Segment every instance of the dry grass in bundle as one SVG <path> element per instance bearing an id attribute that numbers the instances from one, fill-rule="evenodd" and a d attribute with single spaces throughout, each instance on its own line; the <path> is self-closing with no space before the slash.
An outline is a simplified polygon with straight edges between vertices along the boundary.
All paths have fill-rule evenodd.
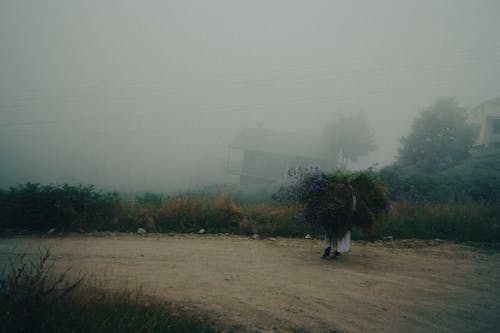
<path id="1" fill-rule="evenodd" d="M 356 196 L 356 207 L 351 218 L 351 224 L 368 230 L 372 228 L 376 221 L 387 214 L 390 209 L 390 204 L 387 195 L 387 189 L 375 178 L 366 173 L 359 173 L 354 177 L 350 183 L 354 191 L 354 195 Z"/>
<path id="2" fill-rule="evenodd" d="M 371 174 L 367 172 L 347 173 L 343 172 L 325 173 L 316 170 L 292 173 L 295 178 L 290 186 L 282 189 L 275 197 L 292 205 L 299 205 L 302 209 L 302 218 L 314 226 L 321 226 L 328 235 L 342 236 L 353 227 L 360 227 L 368 236 L 376 220 L 385 214 L 389 206 L 389 201 L 386 195 L 385 187 Z"/>

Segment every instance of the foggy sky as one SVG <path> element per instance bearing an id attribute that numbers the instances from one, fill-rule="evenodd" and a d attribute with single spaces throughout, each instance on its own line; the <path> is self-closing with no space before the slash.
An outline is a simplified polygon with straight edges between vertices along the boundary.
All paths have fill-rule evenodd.
<path id="1" fill-rule="evenodd" d="M 225 173 L 228 145 L 234 136 L 245 127 L 261 126 L 265 128 L 313 134 L 320 133 L 325 123 L 335 120 L 338 114 L 365 112 L 374 131 L 378 150 L 358 163 L 357 167 L 363 168 L 375 162 L 390 164 L 397 151 L 400 137 L 407 134 L 413 118 L 440 96 L 455 96 L 461 105 L 470 108 L 488 99 L 500 96 L 500 0 L 402 1 L 286 1 L 282 0 L 134 1 L 1 0 L 0 8 L 0 187 L 26 182 L 65 182 L 91 184 L 110 189 L 162 191 L 238 180 Z"/>

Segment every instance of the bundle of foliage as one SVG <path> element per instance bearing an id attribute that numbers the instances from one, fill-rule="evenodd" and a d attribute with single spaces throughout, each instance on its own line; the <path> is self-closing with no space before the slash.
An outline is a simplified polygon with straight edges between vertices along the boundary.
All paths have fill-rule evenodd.
<path id="1" fill-rule="evenodd" d="M 328 235 L 343 236 L 351 227 L 361 227 L 366 235 L 370 235 L 371 228 L 379 217 L 383 216 L 387 211 L 389 204 L 385 188 L 370 172 L 363 172 L 350 173 L 344 172 L 324 173 L 317 169 L 297 171 L 292 170 L 289 174 L 292 179 L 291 185 L 282 188 L 274 195 L 275 200 L 300 207 L 302 211 L 301 218 L 313 225 L 323 228 Z"/>

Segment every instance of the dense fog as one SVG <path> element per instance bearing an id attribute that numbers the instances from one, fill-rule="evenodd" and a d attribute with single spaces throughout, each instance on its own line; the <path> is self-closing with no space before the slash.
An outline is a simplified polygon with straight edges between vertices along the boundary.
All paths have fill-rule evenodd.
<path id="1" fill-rule="evenodd" d="M 1 0 L 0 7 L 0 187 L 24 182 L 93 184 L 105 189 L 166 191 L 220 183 L 238 183 L 238 178 L 227 173 L 228 145 L 245 128 L 261 127 L 266 129 L 316 135 L 340 115 L 365 114 L 378 149 L 349 167 L 365 168 L 374 163 L 390 164 L 396 155 L 400 137 L 407 134 L 416 115 L 442 96 L 455 96 L 459 104 L 468 109 L 500 95 L 500 2 L 495 0 L 401 1 L 284 1 L 220 1 L 131 1 Z"/>

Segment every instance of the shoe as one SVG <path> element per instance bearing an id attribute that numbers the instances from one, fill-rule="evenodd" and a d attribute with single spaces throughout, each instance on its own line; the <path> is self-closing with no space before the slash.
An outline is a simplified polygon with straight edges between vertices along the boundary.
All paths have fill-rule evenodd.
<path id="1" fill-rule="evenodd" d="M 330 257 L 330 255 L 331 247 L 326 247 L 328 248 L 325 248 L 324 252 L 321 256 L 320 258 L 325 259 L 329 259 Z"/>
<path id="2" fill-rule="evenodd" d="M 336 250 L 333 256 L 333 258 L 337 258 L 341 256 L 341 253 L 337 251 Z"/>

